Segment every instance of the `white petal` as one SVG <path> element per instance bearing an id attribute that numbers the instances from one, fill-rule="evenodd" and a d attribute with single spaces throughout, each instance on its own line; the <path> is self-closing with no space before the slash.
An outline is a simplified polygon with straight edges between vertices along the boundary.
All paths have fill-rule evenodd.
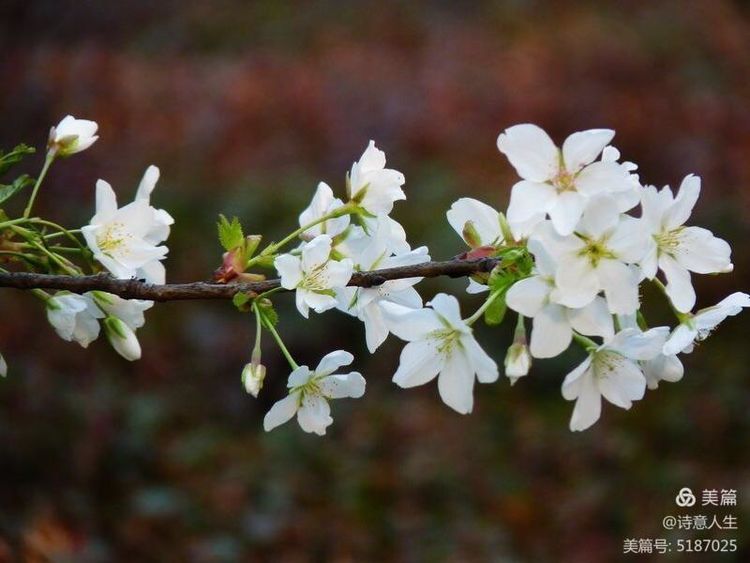
<path id="1" fill-rule="evenodd" d="M 334 296 L 309 290 L 297 289 L 297 295 L 301 295 L 307 305 L 319 314 L 329 310 L 335 308 L 338 302 Z"/>
<path id="2" fill-rule="evenodd" d="M 160 175 L 160 171 L 158 167 L 150 165 L 146 170 L 137 190 L 135 199 L 142 199 L 149 203 L 150 200 L 150 196 L 154 189 Z"/>
<path id="3" fill-rule="evenodd" d="M 522 178 L 537 182 L 542 182 L 552 179 L 559 171 L 559 150 L 545 131 L 533 124 L 521 124 L 509 128 L 499 135 L 497 142 L 497 147 L 508 159 Z"/>
<path id="4" fill-rule="evenodd" d="M 438 379 L 438 388 L 440 396 L 444 403 L 461 414 L 469 414 L 473 408 L 473 388 L 475 379 L 471 364 L 465 354 L 460 350 L 454 350 L 454 353 L 450 354 L 440 372 Z"/>
<path id="5" fill-rule="evenodd" d="M 697 330 L 691 328 L 684 324 L 680 324 L 672 333 L 662 348 L 662 353 L 665 355 L 674 355 L 683 352 L 692 347 L 693 342 L 697 335 Z"/>
<path id="6" fill-rule="evenodd" d="M 572 331 L 563 307 L 555 304 L 547 304 L 534 318 L 530 343 L 530 353 L 537 358 L 550 358 L 558 355 L 567 349 L 572 339 Z"/>
<path id="7" fill-rule="evenodd" d="M 633 188 L 633 183 L 630 174 L 624 166 L 619 163 L 598 161 L 586 166 L 578 175 L 575 180 L 575 185 L 578 191 L 583 194 L 590 197 L 602 193 L 610 193 L 627 191 Z"/>
<path id="8" fill-rule="evenodd" d="M 598 336 L 608 340 L 614 336 L 614 325 L 612 317 L 608 309 L 606 300 L 601 297 L 597 297 L 588 305 L 579 309 L 567 309 L 567 315 L 572 328 L 582 334 L 589 336 Z"/>
<path id="9" fill-rule="evenodd" d="M 585 360 L 570 372 L 566 376 L 563 382 L 561 391 L 563 396 L 566 400 L 571 400 L 575 399 L 580 395 L 585 374 L 591 368 L 592 358 L 589 354 Z"/>
<path id="10" fill-rule="evenodd" d="M 287 386 L 291 389 L 297 387 L 307 384 L 316 374 L 308 368 L 310 367 L 303 365 L 293 370 L 290 374 L 288 378 L 288 382 Z"/>
<path id="11" fill-rule="evenodd" d="M 691 277 L 689 271 L 668 255 L 662 255 L 657 262 L 667 278 L 666 292 L 675 308 L 679 311 L 684 313 L 692 310 L 696 301 L 696 294 L 691 282 Z"/>
<path id="12" fill-rule="evenodd" d="M 388 325 L 383 317 L 383 314 L 378 304 L 370 304 L 362 309 L 359 315 L 365 326 L 365 338 L 367 347 L 370 353 L 374 353 L 386 339 L 389 333 Z"/>
<path id="13" fill-rule="evenodd" d="M 568 172 L 575 173 L 584 166 L 594 161 L 606 146 L 610 143 L 614 136 L 615 132 L 609 129 L 593 129 L 574 133 L 567 138 L 563 144 L 562 151 L 565 166 Z"/>
<path id="14" fill-rule="evenodd" d="M 331 374 L 341 367 L 350 365 L 353 362 L 354 358 L 352 354 L 343 350 L 338 350 L 328 354 L 322 358 L 315 370 L 314 369 L 316 376 L 325 376 Z"/>
<path id="15" fill-rule="evenodd" d="M 352 372 L 345 374 L 339 374 L 331 375 L 322 379 L 319 383 L 320 390 L 323 395 L 331 399 L 348 398 L 358 398 L 364 395 L 366 384 L 364 377 L 359 372 Z"/>
<path id="16" fill-rule="evenodd" d="M 481 284 L 476 281 L 472 278 L 469 278 L 469 282 L 466 291 L 469 294 L 478 294 L 483 293 L 489 291 L 489 287 L 487 285 Z"/>
<path id="17" fill-rule="evenodd" d="M 513 310 L 527 317 L 532 318 L 537 315 L 548 299 L 551 289 L 550 283 L 540 276 L 532 276 L 532 277 L 520 280 L 511 286 L 506 295 L 506 304 Z"/>
<path id="18" fill-rule="evenodd" d="M 548 184 L 528 181 L 520 181 L 513 186 L 507 216 L 509 223 L 514 224 L 522 223 L 537 215 L 546 213 L 550 206 L 554 203 L 556 196 L 556 192 L 555 188 Z"/>
<path id="19" fill-rule="evenodd" d="M 556 231 L 563 236 L 570 235 L 575 229 L 582 215 L 585 204 L 585 198 L 580 194 L 573 191 L 568 191 L 560 193 L 555 199 L 555 202 L 548 209 L 549 214 Z"/>
<path id="20" fill-rule="evenodd" d="M 398 368 L 393 377 L 393 382 L 404 388 L 412 387 L 424 384 L 432 380 L 439 372 L 443 363 L 434 340 L 422 340 L 408 343 L 402 351 Z"/>
<path id="21" fill-rule="evenodd" d="M 660 353 L 657 357 L 651 360 L 644 362 L 643 368 L 649 389 L 657 389 L 660 381 L 676 382 L 683 378 L 684 368 L 682 363 L 676 355 L 671 355 L 667 356 Z"/>
<path id="22" fill-rule="evenodd" d="M 466 326 L 461 317 L 458 300 L 454 296 L 443 293 L 439 293 L 428 303 L 438 315 L 449 322 L 452 326 L 462 328 Z"/>
<path id="23" fill-rule="evenodd" d="M 416 310 L 389 302 L 382 302 L 380 306 L 389 329 L 392 333 L 403 340 L 410 341 L 418 340 L 423 338 L 430 332 L 443 328 L 443 326 L 434 310 L 426 308 Z"/>
<path id="24" fill-rule="evenodd" d="M 589 262 L 586 258 L 566 258 L 555 274 L 556 289 L 550 297 L 557 302 L 570 308 L 579 308 L 585 306 L 591 302 L 600 290 L 599 280 Z"/>
<path id="25" fill-rule="evenodd" d="M 674 254 L 675 259 L 682 265 L 691 271 L 703 274 L 732 271 L 733 267 L 731 260 L 731 248 L 727 242 L 715 236 L 706 229 L 695 227 L 687 227 L 679 232 L 679 245 Z"/>
<path id="26" fill-rule="evenodd" d="M 606 348 L 614 351 L 621 355 L 634 360 L 649 360 L 654 358 L 660 353 L 669 334 L 669 327 L 656 327 L 643 332 L 638 329 L 632 328 L 624 329 L 617 333 L 613 339 L 607 343 Z"/>
<path id="27" fill-rule="evenodd" d="M 283 254 L 275 258 L 274 265 L 281 279 L 281 286 L 287 289 L 295 289 L 303 279 L 303 274 L 301 266 L 301 260 L 297 257 L 290 254 Z"/>
<path id="28" fill-rule="evenodd" d="M 641 399 L 645 393 L 646 381 L 640 369 L 635 363 L 620 355 L 604 352 L 607 356 L 605 361 L 600 362 L 594 359 L 594 365 L 600 393 L 611 403 L 621 408 L 628 409 L 632 406 L 632 401 Z"/>
<path id="29" fill-rule="evenodd" d="M 498 211 L 490 206 L 472 198 L 461 198 L 454 203 L 446 214 L 448 222 L 460 237 L 464 238 L 464 228 L 467 222 L 471 222 L 480 238 L 478 246 L 489 245 L 502 240 Z"/>
<path id="30" fill-rule="evenodd" d="M 304 272 L 310 272 L 324 264 L 328 260 L 331 250 L 332 238 L 327 235 L 320 235 L 303 246 L 302 253 L 302 268 Z"/>
<path id="31" fill-rule="evenodd" d="M 306 432 L 321 435 L 325 435 L 327 427 L 334 421 L 330 415 L 330 406 L 325 398 L 314 394 L 304 394 L 299 408 L 297 411 L 297 417 L 300 427 Z"/>
<path id="32" fill-rule="evenodd" d="M 585 430 L 594 424 L 600 418 L 601 410 L 601 395 L 591 374 L 585 374 L 581 380 L 581 385 L 580 392 L 577 399 L 569 425 L 571 431 L 581 431 Z"/>
<path id="33" fill-rule="evenodd" d="M 96 213 L 91 222 L 93 224 L 105 221 L 117 211 L 117 201 L 115 192 L 109 183 L 101 179 L 96 182 Z"/>
<path id="34" fill-rule="evenodd" d="M 263 423 L 265 431 L 269 431 L 285 423 L 291 419 L 297 411 L 299 400 L 299 393 L 293 393 L 280 400 L 275 403 L 265 416 Z"/>
<path id="35" fill-rule="evenodd" d="M 639 280 L 635 271 L 624 264 L 615 260 L 602 259 L 597 270 L 597 274 L 605 295 L 610 312 L 614 314 L 631 314 L 639 307 L 639 295 L 638 290 Z"/>
<path id="36" fill-rule="evenodd" d="M 663 224 L 668 229 L 673 229 L 684 224 L 690 216 L 693 208 L 699 196 L 701 187 L 701 181 L 700 177 L 690 174 L 684 178 L 681 184 L 677 195 L 672 206 L 665 212 Z"/>
<path id="37" fill-rule="evenodd" d="M 494 360 L 488 355 L 471 335 L 466 335 L 461 338 L 461 342 L 464 347 L 466 355 L 470 361 L 472 365 L 473 372 L 475 372 L 478 380 L 482 383 L 491 383 L 496 381 L 499 376 L 499 372 L 498 367 Z"/>

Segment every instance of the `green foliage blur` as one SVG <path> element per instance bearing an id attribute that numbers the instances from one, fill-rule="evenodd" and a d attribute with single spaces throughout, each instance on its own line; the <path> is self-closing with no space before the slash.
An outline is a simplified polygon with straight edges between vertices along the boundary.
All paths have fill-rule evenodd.
<path id="1" fill-rule="evenodd" d="M 351 350 L 369 385 L 365 398 L 334 403 L 334 423 L 325 439 L 303 433 L 294 422 L 266 435 L 261 417 L 284 392 L 288 367 L 269 339 L 263 344 L 268 380 L 257 401 L 244 392 L 239 376 L 253 345 L 253 316 L 238 314 L 231 303 L 171 303 L 155 306 L 139 334 L 145 357 L 130 365 L 99 340 L 86 350 L 57 338 L 35 299 L 16 290 L 0 290 L 0 347 L 11 368 L 0 384 L 0 561 L 522 561 L 595 562 L 620 560 L 625 538 L 737 538 L 741 551 L 700 561 L 750 561 L 750 406 L 748 314 L 729 320 L 687 359 L 684 381 L 663 384 L 627 413 L 608 404 L 598 425 L 578 435 L 566 428 L 573 405 L 560 396 L 561 379 L 580 359 L 579 351 L 533 365 L 533 373 L 511 388 L 507 380 L 477 387 L 475 412 L 464 418 L 440 403 L 435 384 L 404 392 L 390 383 L 402 344 L 392 338 L 373 356 L 366 352 L 362 325 L 333 311 L 302 323 L 289 299 L 277 299 L 281 330 L 298 359 L 314 366 L 322 354 L 341 347 Z M 36 206 L 40 213 L 74 228 L 93 215 L 95 179 L 109 180 L 122 201 L 130 201 L 146 165 L 157 164 L 163 173 L 152 200 L 175 216 L 166 271 L 171 282 L 207 279 L 222 260 L 215 227 L 217 215 L 238 216 L 247 230 L 273 240 L 290 230 L 321 179 L 343 194 L 345 172 L 372 138 L 386 151 L 389 165 L 406 173 L 408 201 L 397 203 L 394 217 L 406 225 L 412 245 L 428 244 L 435 259 L 447 259 L 465 250 L 443 217 L 453 200 L 468 195 L 503 209 L 516 176 L 494 145 L 499 131 L 518 122 L 540 123 L 560 142 L 570 131 L 611 126 L 624 158 L 639 163 L 643 182 L 676 185 L 690 171 L 703 177 L 703 193 L 692 219 L 733 244 L 734 274 L 698 277 L 699 307 L 750 287 L 750 102 L 750 14 L 746 3 L 718 0 L 639 2 L 548 2 L 528 0 L 399 3 L 394 1 L 289 3 L 269 1 L 60 2 L 7 0 L 0 5 L 0 147 L 10 148 L 21 141 L 43 149 L 49 127 L 68 113 L 99 122 L 101 138 L 90 150 L 55 164 Z M 739 516 L 738 531 L 664 531 L 663 516 L 701 511 L 675 507 L 674 496 L 681 487 L 738 490 L 738 507 L 702 511 Z M 480 329 L 478 337 L 500 364 L 511 339 L 513 315 L 500 327 Z M 439 280 L 422 284 L 425 297 L 444 289 L 462 296 L 466 280 Z M 36 176 L 44 150 L 26 158 L 23 172 Z M 644 293 L 657 319 L 670 320 L 655 294 Z M 463 295 L 465 310 L 478 305 L 476 298 Z M 674 552 L 657 560 L 682 561 Z"/>

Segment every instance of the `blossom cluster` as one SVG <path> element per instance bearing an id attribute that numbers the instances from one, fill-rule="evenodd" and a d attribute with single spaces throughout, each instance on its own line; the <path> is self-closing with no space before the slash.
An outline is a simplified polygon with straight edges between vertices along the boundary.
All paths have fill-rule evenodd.
<path id="1" fill-rule="evenodd" d="M 345 349 L 328 353 L 314 369 L 297 363 L 277 330 L 278 319 L 271 298 L 282 290 L 294 292 L 296 308 L 304 319 L 333 309 L 362 321 L 366 348 L 374 354 L 391 334 L 405 342 L 392 381 L 405 389 L 435 381 L 441 401 L 461 415 L 473 412 L 475 384 L 497 382 L 501 368 L 476 340 L 475 325 L 479 319 L 492 326 L 515 314 L 514 340 L 505 352 L 504 373 L 511 385 L 528 375 L 534 361 L 559 356 L 575 342 L 585 354 L 581 363 L 567 374 L 560 387 L 563 398 L 574 402 L 570 430 L 584 430 L 600 419 L 603 400 L 626 410 L 662 381 L 678 382 L 685 371 L 678 355 L 688 353 L 724 320 L 750 306 L 749 294 L 736 291 L 712 307 L 697 310 L 693 275 L 732 272 L 730 245 L 705 228 L 687 225 L 702 188 L 699 176 L 687 175 L 676 189 L 644 185 L 633 162 L 622 161 L 609 128 L 574 132 L 558 147 L 544 130 L 530 123 L 509 127 L 498 136 L 497 147 L 521 178 L 512 187 L 506 214 L 474 198 L 459 198 L 446 213 L 446 220 L 467 247 L 461 259 L 492 259 L 493 271 L 472 274 L 466 292 L 485 296 L 481 306 L 465 316 L 456 297 L 442 292 L 425 302 L 416 287 L 421 277 L 382 277 L 379 284 L 368 288 L 351 282 L 359 273 L 416 266 L 432 260 L 426 246 L 411 247 L 404 228 L 391 215 L 396 202 L 406 199 L 404 174 L 386 166 L 386 154 L 371 141 L 348 172 L 340 198 L 327 183 L 320 181 L 307 208 L 299 216 L 299 227 L 279 241 L 261 247 L 262 235 L 245 235 L 239 219 L 219 218 L 219 239 L 226 252 L 214 279 L 219 282 L 264 280 L 263 268 L 276 271 L 279 285 L 259 294 L 237 292 L 233 301 L 240 311 L 255 314 L 256 335 L 250 361 L 241 372 L 246 391 L 257 398 L 267 374 L 262 361 L 261 334 L 269 333 L 289 363 L 288 392 L 265 415 L 264 428 L 269 431 L 296 417 L 302 430 L 322 435 L 333 422 L 329 399 L 362 397 L 367 383 L 359 372 L 338 373 L 355 360 Z M 0 209 L 0 240 L 30 265 L 75 276 L 85 272 L 64 254 L 77 252 L 94 272 L 106 271 L 116 278 L 165 284 L 166 241 L 174 220 L 165 210 L 152 207 L 150 199 L 159 177 L 159 168 L 148 166 L 132 201 L 120 208 L 113 188 L 103 179 L 96 183 L 96 212 L 88 224 L 74 231 L 29 215 L 43 178 L 53 161 L 90 148 L 97 139 L 97 123 L 68 116 L 51 129 L 44 168 L 36 182 L 22 218 L 10 221 Z M 142 355 L 135 331 L 144 325 L 144 312 L 154 305 L 151 301 L 127 299 L 98 290 L 80 294 L 34 290 L 46 304 L 48 319 L 60 337 L 87 347 L 103 330 L 114 349 L 129 361 Z M 659 289 L 674 313 L 677 325 L 649 327 L 641 306 L 640 287 L 649 282 Z M 73 240 L 79 247 L 50 246 L 48 242 L 61 237 Z M 0 375 L 7 374 L 7 364 L 0 354 Z M 19 182 L 5 199 L 24 188 Z M 30 255 L 14 251 L 31 247 Z M 13 237 L 25 240 L 19 248 Z"/>

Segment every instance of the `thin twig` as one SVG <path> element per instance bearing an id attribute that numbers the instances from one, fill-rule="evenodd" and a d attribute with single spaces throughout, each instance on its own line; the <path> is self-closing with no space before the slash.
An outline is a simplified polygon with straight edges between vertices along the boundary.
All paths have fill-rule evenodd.
<path id="1" fill-rule="evenodd" d="M 52 275 L 21 272 L 0 273 L 0 286 L 24 290 L 37 289 L 66 290 L 75 293 L 84 293 L 90 291 L 103 291 L 128 299 L 141 299 L 155 301 L 196 300 L 201 299 L 232 299 L 238 292 L 258 294 L 279 287 L 281 282 L 277 279 L 263 281 L 222 284 L 210 282 L 198 282 L 155 285 L 134 279 L 128 280 L 115 279 L 108 274 L 101 274 L 86 276 Z M 454 260 L 439 262 L 430 262 L 409 266 L 384 269 L 367 272 L 358 272 L 353 275 L 348 285 L 362 287 L 374 287 L 390 280 L 418 277 L 464 277 L 475 273 L 488 272 L 498 263 L 498 259 L 492 258 L 469 260 Z"/>

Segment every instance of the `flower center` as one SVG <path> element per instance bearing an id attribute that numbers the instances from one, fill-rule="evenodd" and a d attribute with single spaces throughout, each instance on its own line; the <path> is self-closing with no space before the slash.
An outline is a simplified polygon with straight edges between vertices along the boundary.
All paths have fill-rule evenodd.
<path id="1" fill-rule="evenodd" d="M 326 264 L 318 267 L 307 273 L 300 283 L 298 287 L 307 290 L 315 292 L 326 292 L 329 290 L 328 283 L 328 276 Z"/>
<path id="2" fill-rule="evenodd" d="M 609 249 L 606 243 L 606 237 L 598 240 L 590 239 L 585 239 L 586 245 L 579 253 L 580 256 L 585 256 L 589 261 L 593 267 L 596 267 L 602 259 L 615 259 L 616 255 Z"/>
<path id="3" fill-rule="evenodd" d="M 606 378 L 614 374 L 619 371 L 627 360 L 625 357 L 618 353 L 606 350 L 595 354 L 593 361 L 594 374 L 599 378 Z"/>
<path id="4" fill-rule="evenodd" d="M 97 237 L 97 244 L 102 252 L 107 254 L 119 249 L 124 251 L 123 246 L 126 246 L 126 241 L 133 237 L 125 228 L 124 224 L 120 222 L 114 222 L 107 225 Z"/>
<path id="5" fill-rule="evenodd" d="M 558 193 L 569 191 L 576 191 L 575 179 L 575 175 L 570 173 L 562 167 L 559 172 L 552 180 L 552 184 L 556 189 Z"/>
<path id="6" fill-rule="evenodd" d="M 460 345 L 460 332 L 452 328 L 444 328 L 442 329 L 438 329 L 429 334 L 429 338 L 435 341 L 438 353 L 444 357 L 450 356 L 457 345 Z"/>
<path id="7" fill-rule="evenodd" d="M 680 245 L 680 237 L 683 227 L 681 227 L 676 229 L 659 233 L 652 236 L 656 242 L 659 251 L 666 254 L 673 255 Z"/>

